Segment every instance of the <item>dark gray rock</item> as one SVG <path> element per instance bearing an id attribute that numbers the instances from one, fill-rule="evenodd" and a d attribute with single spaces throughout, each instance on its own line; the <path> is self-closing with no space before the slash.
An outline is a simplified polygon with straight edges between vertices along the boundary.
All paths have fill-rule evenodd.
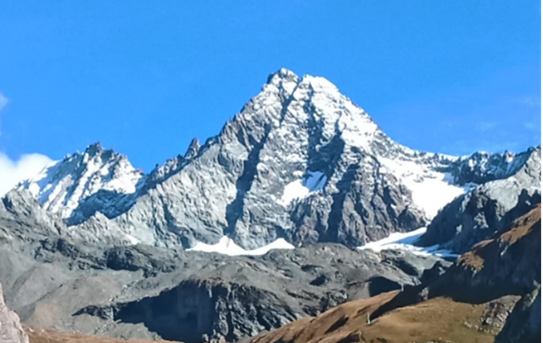
<path id="1" fill-rule="evenodd" d="M 420 238 L 418 244 L 424 246 L 439 244 L 446 245 L 454 251 L 461 253 L 467 251 L 475 244 L 491 236 L 496 232 L 508 226 L 517 218 L 541 202 L 541 148 L 531 149 L 524 163 L 515 174 L 507 178 L 488 182 L 475 188 L 463 196 L 459 197 L 443 208 L 431 222 L 425 235 Z"/>

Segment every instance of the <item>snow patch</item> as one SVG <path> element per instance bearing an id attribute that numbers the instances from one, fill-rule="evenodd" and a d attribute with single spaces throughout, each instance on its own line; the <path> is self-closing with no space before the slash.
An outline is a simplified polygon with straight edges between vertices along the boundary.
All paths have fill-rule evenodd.
<path id="1" fill-rule="evenodd" d="M 452 175 L 432 170 L 429 165 L 417 163 L 416 161 L 394 160 L 380 157 L 379 161 L 411 191 L 414 204 L 420 207 L 426 214 L 428 219 L 432 219 L 443 207 L 459 196 L 467 192 L 474 185 L 459 186 L 455 184 Z"/>
<path id="2" fill-rule="evenodd" d="M 193 247 L 186 251 L 197 251 L 211 253 L 217 253 L 230 256 L 240 256 L 245 255 L 256 256 L 265 254 L 271 250 L 278 249 L 293 249 L 295 247 L 282 238 L 278 239 L 271 243 L 262 247 L 252 250 L 246 250 L 239 246 L 230 238 L 224 235 L 217 244 L 211 245 L 199 242 Z"/>
<path id="3" fill-rule="evenodd" d="M 310 191 L 307 187 L 303 185 L 302 180 L 297 180 L 290 183 L 285 186 L 281 200 L 281 202 L 284 206 L 288 206 L 293 200 L 298 199 L 303 199 L 308 195 Z"/>
<path id="4" fill-rule="evenodd" d="M 451 250 L 443 249 L 438 245 L 427 247 L 419 247 L 414 245 L 422 235 L 426 232 L 427 228 L 423 227 L 413 231 L 405 233 L 394 233 L 389 236 L 388 237 L 378 241 L 368 243 L 358 248 L 360 250 L 368 249 L 377 252 L 384 250 L 402 250 L 409 251 L 415 254 L 425 256 L 435 255 L 445 258 L 456 258 L 461 255 L 452 253 Z"/>
<path id="5" fill-rule="evenodd" d="M 313 192 L 323 189 L 327 181 L 327 178 L 325 174 L 319 171 L 308 171 L 304 178 L 294 181 L 286 185 L 284 189 L 283 194 L 281 198 L 281 203 L 283 206 L 287 206 L 293 201 L 297 199 L 304 199 Z M 296 173 L 293 175 L 300 175 L 300 173 Z"/>

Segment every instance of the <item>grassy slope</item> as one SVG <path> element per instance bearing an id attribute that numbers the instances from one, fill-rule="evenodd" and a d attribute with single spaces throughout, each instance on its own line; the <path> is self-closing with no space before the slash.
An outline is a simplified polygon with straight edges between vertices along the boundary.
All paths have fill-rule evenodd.
<path id="1" fill-rule="evenodd" d="M 254 339 L 252 343 L 269 343 L 274 342 L 291 343 L 328 343 L 373 342 L 377 343 L 436 342 L 489 343 L 494 342 L 495 336 L 481 325 L 481 320 L 487 304 L 472 304 L 456 302 L 448 298 L 436 298 L 410 306 L 403 307 L 389 312 L 367 324 L 367 315 L 396 295 L 395 291 L 371 298 L 347 303 L 322 314 L 315 318 L 306 318 L 283 327 L 270 333 L 262 335 Z M 515 301 L 516 299 L 502 299 L 506 301 Z"/>

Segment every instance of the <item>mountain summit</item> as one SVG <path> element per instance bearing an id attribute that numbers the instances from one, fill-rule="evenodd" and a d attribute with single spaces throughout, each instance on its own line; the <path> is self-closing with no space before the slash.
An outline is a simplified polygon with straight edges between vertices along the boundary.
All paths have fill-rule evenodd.
<path id="1" fill-rule="evenodd" d="M 194 139 L 185 155 L 179 155 L 145 175 L 133 168 L 126 157 L 96 145 L 89 146 L 84 153 L 72 155 L 46 169 L 37 177 L 19 184 L 19 189 L 29 189 L 47 210 L 60 214 L 72 227 L 74 231 L 94 241 L 129 244 L 140 243 L 158 246 L 175 246 L 192 247 L 198 243 L 216 244 L 226 235 L 244 249 L 255 249 L 282 238 L 296 245 L 320 242 L 335 242 L 354 247 L 388 236 L 391 232 L 407 232 L 426 225 L 442 207 L 480 183 L 511 177 L 520 170 L 526 160 L 525 155 L 477 153 L 469 157 L 458 157 L 415 151 L 399 144 L 388 137 L 364 110 L 340 93 L 337 87 L 322 77 L 299 76 L 288 70 L 282 69 L 269 76 L 260 93 L 254 97 L 226 124 L 218 135 L 207 140 L 203 145 Z M 526 154 L 540 154 L 540 149 L 532 150 Z"/>

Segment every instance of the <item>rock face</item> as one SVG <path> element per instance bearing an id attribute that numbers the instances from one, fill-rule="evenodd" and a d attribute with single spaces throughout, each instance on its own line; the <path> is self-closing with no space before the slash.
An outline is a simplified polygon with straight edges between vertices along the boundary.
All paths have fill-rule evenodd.
<path id="1" fill-rule="evenodd" d="M 536 290 L 541 282 L 541 220 L 541 204 L 539 203 L 531 210 L 516 219 L 508 227 L 501 230 L 488 239 L 478 243 L 468 252 L 461 256 L 453 267 L 447 271 L 448 277 L 443 277 L 443 287 L 447 288 L 463 285 L 462 292 L 478 289 L 488 296 L 493 296 L 489 290 L 495 290 L 503 293 L 514 294 L 526 294 Z"/>
<path id="2" fill-rule="evenodd" d="M 21 325 L 19 319 L 18 315 L 9 309 L 4 302 L 4 298 L 2 290 L 2 286 L 0 284 L 0 343 L 28 343 L 29 341 L 28 337 Z"/>
<path id="3" fill-rule="evenodd" d="M 59 214 L 82 238 L 96 243 L 135 244 L 139 243 L 157 246 L 190 248 L 198 242 L 214 244 L 227 235 L 243 248 L 255 249 L 282 237 L 294 245 L 330 242 L 356 247 L 387 236 L 393 232 L 406 232 L 426 225 L 442 207 L 474 185 L 509 177 L 524 168 L 529 154 L 495 154 L 479 153 L 463 158 L 415 151 L 396 143 L 385 134 L 363 109 L 357 106 L 325 78 L 308 76 L 299 77 L 290 71 L 282 69 L 270 76 L 259 94 L 253 98 L 226 124 L 218 135 L 201 144 L 194 139 L 184 156 L 179 155 L 145 175 L 133 168 L 126 158 L 97 144 L 89 146 L 84 153 L 70 156 L 47 169 L 40 176 L 22 183 L 18 188 L 31 190 L 46 210 Z"/>
<path id="4" fill-rule="evenodd" d="M 426 234 L 421 237 L 419 244 L 425 246 L 437 244 L 447 244 L 453 251 L 461 253 L 467 251 L 475 244 L 490 237 L 496 232 L 511 225 L 514 220 L 541 202 L 541 148 L 534 148 L 521 155 L 516 166 L 511 162 L 510 170 L 517 170 L 514 174 L 508 178 L 491 181 L 478 186 L 466 194 L 456 199 L 444 207 L 429 225 Z"/>

